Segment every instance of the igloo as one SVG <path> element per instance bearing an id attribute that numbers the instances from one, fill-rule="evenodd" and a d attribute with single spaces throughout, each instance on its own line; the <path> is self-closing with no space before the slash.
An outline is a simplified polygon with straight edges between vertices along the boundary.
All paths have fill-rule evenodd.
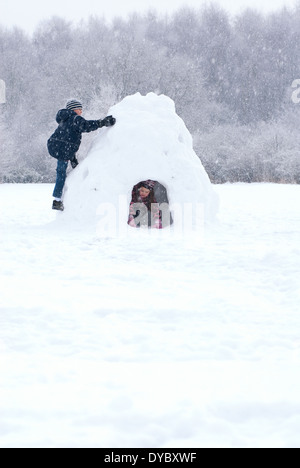
<path id="1" fill-rule="evenodd" d="M 124 232 L 133 229 L 128 224 L 129 208 L 133 191 L 141 182 L 149 180 L 156 184 L 156 193 L 163 194 L 163 200 L 158 199 L 156 203 L 167 202 L 170 208 L 169 221 L 164 224 L 173 230 L 194 229 L 204 221 L 210 221 L 215 217 L 218 201 L 208 176 L 200 160 L 193 149 L 192 138 L 183 121 L 176 113 L 174 102 L 166 96 L 150 93 L 145 96 L 138 93 L 124 99 L 110 109 L 108 113 L 114 116 L 118 121 L 114 127 L 100 129 L 87 156 L 68 177 L 64 197 L 65 212 L 59 215 L 70 221 L 71 219 L 87 227 L 96 227 L 98 231 L 107 231 Z"/>

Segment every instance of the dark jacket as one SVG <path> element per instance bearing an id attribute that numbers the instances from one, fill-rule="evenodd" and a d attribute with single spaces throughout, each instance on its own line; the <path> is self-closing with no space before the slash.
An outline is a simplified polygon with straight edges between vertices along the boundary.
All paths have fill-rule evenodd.
<path id="1" fill-rule="evenodd" d="M 59 125 L 52 136 L 49 139 L 47 143 L 49 154 L 56 159 L 66 161 L 74 159 L 81 143 L 82 133 L 94 131 L 100 128 L 101 126 L 100 120 L 86 120 L 82 117 L 76 114 L 73 110 L 63 109 L 57 113 L 56 120 Z"/>

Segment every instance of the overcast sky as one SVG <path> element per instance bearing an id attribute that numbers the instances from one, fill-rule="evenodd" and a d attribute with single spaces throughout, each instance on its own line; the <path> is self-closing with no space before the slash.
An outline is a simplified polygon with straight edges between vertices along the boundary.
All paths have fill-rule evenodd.
<path id="1" fill-rule="evenodd" d="M 81 19 L 87 19 L 90 15 L 103 16 L 108 20 L 116 16 L 121 16 L 125 17 L 130 13 L 134 11 L 146 11 L 151 8 L 155 9 L 159 12 L 167 12 L 171 13 L 184 5 L 192 6 L 196 8 L 212 2 L 205 0 L 45 0 L 0 0 L 0 25 L 10 27 L 16 25 L 31 33 L 40 21 L 47 19 L 54 15 L 58 15 L 72 21 L 77 23 Z M 294 0 L 218 0 L 211 3 L 217 3 L 233 15 L 249 7 L 265 12 L 274 11 L 284 6 L 293 7 L 297 1 Z"/>

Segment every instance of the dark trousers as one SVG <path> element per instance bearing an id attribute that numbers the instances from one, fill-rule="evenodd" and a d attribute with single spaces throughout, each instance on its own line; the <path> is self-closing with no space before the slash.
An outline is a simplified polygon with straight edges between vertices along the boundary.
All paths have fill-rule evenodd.
<path id="1" fill-rule="evenodd" d="M 68 161 L 64 161 L 58 160 L 57 165 L 57 171 L 56 169 L 57 174 L 55 188 L 54 187 L 53 197 L 57 198 L 61 198 L 63 193 L 63 190 L 67 174 Z"/>

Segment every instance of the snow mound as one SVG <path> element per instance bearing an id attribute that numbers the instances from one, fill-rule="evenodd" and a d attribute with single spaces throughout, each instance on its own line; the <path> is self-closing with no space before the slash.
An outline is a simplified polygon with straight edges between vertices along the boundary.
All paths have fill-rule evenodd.
<path id="1" fill-rule="evenodd" d="M 192 138 L 182 119 L 176 114 L 174 101 L 164 95 L 150 93 L 145 96 L 139 93 L 127 97 L 121 102 L 111 108 L 108 113 L 114 116 L 118 121 L 114 127 L 101 129 L 87 157 L 68 177 L 64 199 L 65 211 L 62 215 L 66 220 L 71 218 L 87 225 L 97 225 L 106 229 L 133 229 L 127 225 L 129 209 L 133 187 L 140 182 L 151 179 L 160 183 L 166 188 L 174 223 L 172 229 L 177 227 L 182 228 L 182 224 L 189 224 L 194 228 L 201 216 L 206 221 L 211 221 L 217 212 L 218 200 L 210 182 L 209 178 L 193 148 Z"/>

